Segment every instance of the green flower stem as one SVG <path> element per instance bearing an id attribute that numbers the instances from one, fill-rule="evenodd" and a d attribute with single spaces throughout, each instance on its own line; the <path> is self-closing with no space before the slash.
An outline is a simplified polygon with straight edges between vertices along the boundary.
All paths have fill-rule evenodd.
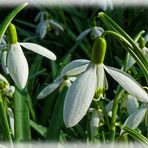
<path id="1" fill-rule="evenodd" d="M 105 120 L 106 118 L 106 123 L 110 131 L 111 125 L 110 127 L 109 117 L 104 105 L 103 104 L 102 100 L 101 98 L 98 102 L 98 104 L 102 110 L 104 115 Z"/>
<path id="2" fill-rule="evenodd" d="M 14 95 L 14 124 L 15 130 L 14 128 L 15 134 L 14 133 L 15 138 L 14 136 L 16 142 L 27 141 L 28 141 L 32 138 L 29 137 L 31 137 L 30 132 L 30 124 L 29 109 L 27 101 L 27 98 L 28 94 L 26 92 L 18 90 L 18 89 L 17 87 Z"/>
<path id="3" fill-rule="evenodd" d="M 7 28 L 8 42 L 11 44 L 16 44 L 18 41 L 17 37 L 17 33 L 16 28 L 14 24 L 10 23 L 8 29 Z"/>
<path id="4" fill-rule="evenodd" d="M 124 64 L 122 67 L 123 71 L 127 71 L 128 70 L 127 67 L 128 62 L 131 55 L 130 56 L 129 52 L 127 52 L 125 57 Z M 135 43 L 136 42 L 140 39 L 139 38 L 146 32 L 143 30 L 139 32 L 134 39 Z M 139 60 L 139 59 L 138 58 L 138 60 Z"/>
<path id="5" fill-rule="evenodd" d="M 118 33 L 124 37 L 126 40 L 127 38 L 127 41 L 131 44 L 133 48 L 131 48 L 133 53 L 135 53 L 137 56 L 141 61 L 145 67 L 145 69 L 148 69 L 148 61 L 139 47 L 138 47 L 133 39 L 120 27 L 108 16 L 102 12 L 98 14 L 100 15 L 99 16 L 100 18 L 106 26 L 107 28 Z M 147 76 L 148 78 L 148 75 Z"/>
<path id="6" fill-rule="evenodd" d="M 120 34 L 113 31 L 107 30 L 109 31 L 105 31 L 103 35 L 103 36 L 110 35 L 114 36 L 117 40 L 121 41 L 121 42 L 123 46 L 132 56 L 138 64 L 142 71 L 144 75 L 148 85 L 148 71 L 145 65 L 141 60 L 132 49 L 133 49 L 133 47 L 130 43 L 129 41 L 128 41 L 122 36 Z"/>
<path id="7" fill-rule="evenodd" d="M 12 139 L 9 125 L 6 113 L 6 110 L 5 110 L 2 98 L 1 93 L 0 95 L 0 125 L 2 126 L 2 130 L 4 139 L 6 142 L 10 142 L 11 144 L 12 140 Z"/>
<path id="8" fill-rule="evenodd" d="M 111 137 L 110 138 L 111 142 L 114 142 L 115 138 L 116 128 L 116 124 L 115 126 L 116 122 L 116 119 L 118 107 L 119 101 L 121 97 L 121 96 L 124 92 L 126 90 L 122 89 L 119 89 L 119 90 L 114 100 L 112 110 L 113 108 L 112 112 L 111 125 L 111 131 L 110 131 L 111 133 Z"/>
<path id="9" fill-rule="evenodd" d="M 0 41 L 1 43 L 1 38 L 2 40 L 4 33 L 5 35 L 5 32 L 7 29 L 12 20 L 22 9 L 28 5 L 28 3 L 25 3 L 15 8 L 5 19 L 2 23 L 0 29 Z"/>

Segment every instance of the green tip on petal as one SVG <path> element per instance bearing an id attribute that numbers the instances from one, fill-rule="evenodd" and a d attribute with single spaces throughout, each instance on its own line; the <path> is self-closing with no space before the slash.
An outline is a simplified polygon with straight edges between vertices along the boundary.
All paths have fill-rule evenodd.
<path id="1" fill-rule="evenodd" d="M 107 44 L 105 39 L 101 37 L 100 37 L 95 40 L 93 48 L 92 53 L 91 61 L 96 64 L 100 64 L 103 63 L 105 56 Z"/>
<path id="2" fill-rule="evenodd" d="M 17 33 L 16 28 L 14 24 L 10 23 L 10 24 L 7 31 L 8 35 L 8 40 L 10 44 L 16 44 L 18 41 L 17 37 Z"/>

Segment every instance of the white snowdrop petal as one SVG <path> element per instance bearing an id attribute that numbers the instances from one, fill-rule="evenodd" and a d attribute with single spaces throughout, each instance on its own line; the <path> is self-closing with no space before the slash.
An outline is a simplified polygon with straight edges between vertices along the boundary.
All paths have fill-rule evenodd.
<path id="1" fill-rule="evenodd" d="M 96 38 L 100 36 L 101 36 L 104 31 L 101 27 L 93 27 L 91 32 L 91 36 Z"/>
<path id="2" fill-rule="evenodd" d="M 129 115 L 136 111 L 138 109 L 139 105 L 139 104 L 136 98 L 130 95 L 128 95 L 127 108 L 128 113 Z"/>
<path id="3" fill-rule="evenodd" d="M 56 29 L 58 29 L 62 31 L 64 30 L 62 26 L 58 23 L 51 19 L 50 18 L 49 22 L 52 27 Z"/>
<path id="4" fill-rule="evenodd" d="M 62 76 L 66 75 L 70 76 L 77 75 L 85 71 L 87 68 L 90 61 L 89 60 L 79 59 L 80 60 L 75 60 L 66 65 L 63 69 L 61 73 Z"/>
<path id="5" fill-rule="evenodd" d="M 1 60 L 2 68 L 5 74 L 9 74 L 9 70 L 8 70 L 6 62 L 7 58 L 7 51 L 2 51 L 2 55 Z"/>
<path id="6" fill-rule="evenodd" d="M 141 109 L 140 109 L 130 115 L 126 120 L 124 124 L 124 125 L 130 127 L 128 128 L 136 129 L 142 121 L 143 120 L 147 110 L 147 108 L 143 108 Z M 121 133 L 123 132 L 122 130 Z"/>
<path id="7" fill-rule="evenodd" d="M 82 39 L 93 29 L 90 28 L 88 29 L 84 30 L 86 31 L 81 32 L 79 36 L 76 38 L 77 41 Z"/>
<path id="8" fill-rule="evenodd" d="M 148 102 L 148 94 L 146 92 L 138 82 L 131 77 L 131 76 L 124 72 L 118 69 L 112 67 L 106 66 L 104 66 L 105 69 L 108 73 L 109 74 L 125 89 L 128 93 L 135 97 L 137 97 L 138 100 L 142 102 Z"/>
<path id="9" fill-rule="evenodd" d="M 97 73 L 96 71 L 97 75 L 97 88 L 104 89 L 105 87 L 105 74 L 103 64 L 99 64 L 98 66 L 97 64 Z"/>
<path id="10" fill-rule="evenodd" d="M 48 24 L 48 22 L 46 21 L 42 21 L 39 23 L 38 34 L 39 34 L 41 39 L 43 39 L 45 36 L 47 32 Z"/>
<path id="11" fill-rule="evenodd" d="M 16 44 L 11 44 L 8 51 L 9 51 L 8 53 L 7 64 L 10 75 L 15 82 L 18 87 L 22 89 L 24 88 L 27 82 L 29 70 L 28 68 L 28 64 L 23 52 L 19 44 L 18 43 Z"/>
<path id="12" fill-rule="evenodd" d="M 63 80 L 63 77 L 60 75 L 52 82 L 60 84 Z"/>
<path id="13" fill-rule="evenodd" d="M 40 19 L 42 12 L 39 12 L 36 16 L 34 20 L 36 22 Z"/>
<path id="14" fill-rule="evenodd" d="M 111 100 L 106 106 L 105 108 L 107 112 L 113 111 L 112 110 L 114 100 Z"/>
<path id="15" fill-rule="evenodd" d="M 64 104 L 64 113 L 63 118 L 64 116 L 64 122 L 66 126 L 67 127 L 71 127 L 75 125 L 83 118 L 87 111 L 92 101 L 93 97 L 95 93 L 96 85 L 96 67 L 94 64 L 90 64 L 87 70 L 78 77 L 71 86 L 68 91 L 66 95 L 65 101 Z"/>
<path id="16" fill-rule="evenodd" d="M 53 92 L 55 89 L 59 87 L 59 84 L 58 83 L 55 83 L 51 84 L 47 86 L 38 94 L 37 99 L 43 99 L 44 98 Z"/>
<path id="17" fill-rule="evenodd" d="M 20 43 L 20 45 L 27 49 L 37 53 L 52 60 L 56 60 L 56 57 L 54 53 L 43 47 L 37 44 L 33 43 L 29 43 L 25 42 L 26 43 Z"/>
<path id="18" fill-rule="evenodd" d="M 130 54 L 129 57 L 129 58 L 126 69 L 125 68 L 126 71 L 130 69 L 136 62 Z"/>
<path id="19" fill-rule="evenodd" d="M 69 77 L 70 81 L 73 82 L 78 78 L 75 77 Z"/>

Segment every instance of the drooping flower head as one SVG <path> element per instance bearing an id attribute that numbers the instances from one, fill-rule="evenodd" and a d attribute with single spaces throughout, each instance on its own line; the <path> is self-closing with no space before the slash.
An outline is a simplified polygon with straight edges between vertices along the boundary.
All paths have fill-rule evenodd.
<path id="1" fill-rule="evenodd" d="M 143 102 L 148 102 L 148 95 L 141 85 L 136 82 L 131 76 L 120 70 L 104 65 L 104 61 L 106 50 L 106 41 L 104 38 L 100 37 L 101 38 L 97 38 L 94 44 L 93 48 L 91 61 L 89 61 L 89 65 L 87 62 L 87 68 L 83 70 L 76 80 L 71 86 L 66 95 L 65 101 L 64 104 L 64 109 L 63 114 L 64 122 L 67 127 L 71 127 L 75 125 L 83 118 L 87 111 L 94 97 L 97 99 L 103 98 L 104 91 L 108 88 L 107 82 L 105 74 L 105 71 L 115 79 L 125 90 L 140 101 Z"/>
<path id="2" fill-rule="evenodd" d="M 26 85 L 28 79 L 29 71 L 28 64 L 22 49 L 21 46 L 23 46 L 25 48 L 35 52 L 39 54 L 52 60 L 56 60 L 56 55 L 47 49 L 39 45 L 32 43 L 19 43 L 17 38 L 17 34 L 15 26 L 12 24 L 10 24 L 8 28 L 8 39 L 9 43 L 8 46 L 7 63 L 6 62 L 10 75 L 18 87 L 18 88 L 23 89 Z"/>

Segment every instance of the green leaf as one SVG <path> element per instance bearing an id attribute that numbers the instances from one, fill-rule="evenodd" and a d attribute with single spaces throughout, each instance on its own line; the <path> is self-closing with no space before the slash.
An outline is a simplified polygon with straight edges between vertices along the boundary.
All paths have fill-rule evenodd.
<path id="1" fill-rule="evenodd" d="M 135 130 L 131 129 L 126 126 L 123 126 L 122 129 L 132 137 L 139 142 L 144 146 L 147 147 L 148 143 L 148 139 L 144 136 Z"/>
<path id="2" fill-rule="evenodd" d="M 47 133 L 47 128 L 37 124 L 37 123 L 31 120 L 30 121 L 30 126 L 42 136 L 45 138 Z"/>
<path id="3" fill-rule="evenodd" d="M 12 20 L 22 9 L 28 5 L 28 3 L 25 3 L 15 8 L 5 19 L 2 23 L 0 27 L 0 43 L 1 41 L 1 40 L 3 36 L 5 33 L 5 32 L 7 29 Z"/>
<path id="4" fill-rule="evenodd" d="M 27 141 L 31 139 L 30 130 L 30 124 L 29 109 L 27 99 L 28 95 L 25 91 L 21 91 L 16 88 L 16 90 L 14 96 L 14 119 L 15 135 L 14 133 L 15 137 L 15 141 L 19 142 L 22 141 Z"/>
<path id="5" fill-rule="evenodd" d="M 145 77 L 148 83 L 148 74 L 147 70 L 148 66 L 148 62 L 144 55 L 144 54 L 141 49 L 137 46 L 135 41 L 120 27 L 108 16 L 105 13 L 101 12 L 100 11 L 99 16 L 100 18 L 106 26 L 107 28 L 118 33 L 126 39 L 124 40 L 127 40 L 132 46 L 132 48 L 126 48 L 128 51 L 133 57 L 139 65 L 140 67 L 143 71 L 145 75 Z M 140 62 L 139 60 L 140 58 Z"/>
<path id="6" fill-rule="evenodd" d="M 51 119 L 48 130 L 47 137 L 50 140 L 58 141 L 60 136 L 61 129 L 63 124 L 63 109 L 65 97 L 68 87 L 66 86 L 65 86 L 62 91 L 61 93 L 60 93 L 55 106 L 53 111 Z"/>

